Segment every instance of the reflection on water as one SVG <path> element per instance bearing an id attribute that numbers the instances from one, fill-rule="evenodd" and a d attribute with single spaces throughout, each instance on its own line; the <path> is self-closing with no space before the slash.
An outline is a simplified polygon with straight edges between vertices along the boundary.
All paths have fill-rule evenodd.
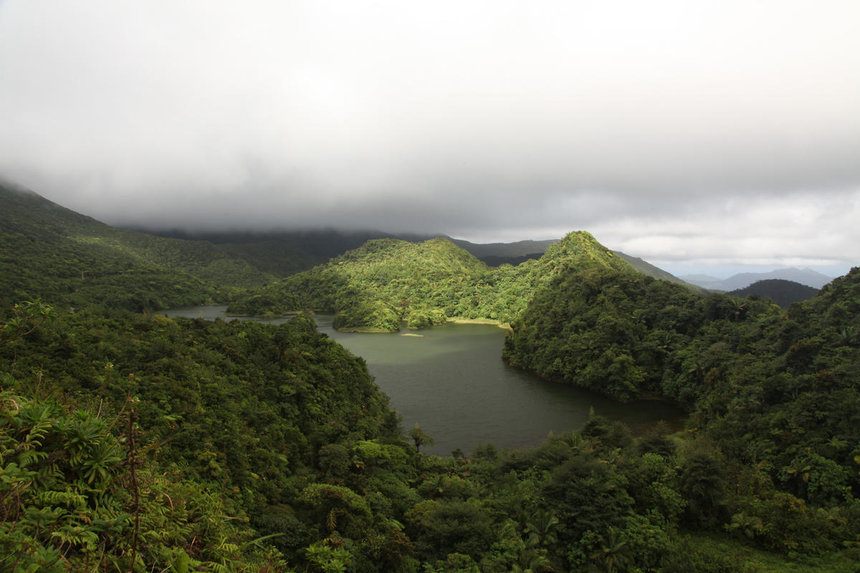
<path id="1" fill-rule="evenodd" d="M 451 324 L 420 331 L 421 335 L 340 333 L 332 329 L 332 316 L 318 315 L 316 319 L 319 330 L 365 360 L 378 385 L 391 399 L 391 404 L 402 416 L 404 429 L 409 429 L 417 422 L 435 441 L 435 446 L 424 449 L 431 453 L 448 454 L 457 447 L 467 452 L 489 441 L 502 448 L 517 448 L 537 445 L 551 432 L 559 433 L 579 429 L 587 421 L 591 407 L 596 414 L 623 421 L 638 432 L 661 419 L 676 423 L 682 418 L 682 413 L 670 405 L 653 401 L 620 404 L 601 396 L 566 385 L 549 383 L 529 374 L 507 366 L 500 357 L 505 331 L 492 325 Z M 164 311 L 165 315 L 207 319 L 226 318 L 223 305 Z M 269 319 L 262 322 L 281 323 L 288 319 Z"/>

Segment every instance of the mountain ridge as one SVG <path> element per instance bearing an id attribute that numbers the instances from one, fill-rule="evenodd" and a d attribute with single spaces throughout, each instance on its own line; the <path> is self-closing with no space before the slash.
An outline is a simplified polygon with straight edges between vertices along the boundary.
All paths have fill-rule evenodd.
<path id="1" fill-rule="evenodd" d="M 575 231 L 549 246 L 541 259 L 527 261 L 517 266 L 505 265 L 492 269 L 465 249 L 440 236 L 418 244 L 396 239 L 376 239 L 314 268 L 250 292 L 230 305 L 228 311 L 235 314 L 274 315 L 311 310 L 336 313 L 335 328 L 389 332 L 398 330 L 403 320 L 413 329 L 438 324 L 450 319 L 482 319 L 508 323 L 516 319 L 524 309 L 535 290 L 551 281 L 559 273 L 570 269 L 605 268 L 628 274 L 640 274 L 635 268 L 584 231 Z"/>
<path id="2" fill-rule="evenodd" d="M 731 291 L 745 288 L 758 281 L 773 279 L 787 280 L 818 289 L 831 282 L 833 278 L 808 268 L 786 267 L 770 271 L 754 273 L 752 272 L 738 273 L 725 279 L 698 274 L 680 276 L 682 280 L 709 290 Z"/>

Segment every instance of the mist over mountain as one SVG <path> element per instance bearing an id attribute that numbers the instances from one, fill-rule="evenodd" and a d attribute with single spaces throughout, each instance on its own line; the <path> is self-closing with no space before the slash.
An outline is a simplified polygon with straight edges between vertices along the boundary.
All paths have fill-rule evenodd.
<path id="1" fill-rule="evenodd" d="M 376 239 L 398 240 L 416 244 L 436 238 L 448 240 L 487 265 L 520 264 L 530 259 L 539 260 L 558 240 L 481 244 L 440 235 L 408 233 L 395 234 L 376 230 L 356 231 L 324 229 L 271 232 L 229 231 L 202 233 L 174 230 L 157 235 L 144 231 L 112 227 L 57 204 L 30 190 L 11 184 L 0 184 L 0 268 L 2 274 L 0 301 L 8 303 L 40 296 L 80 304 L 94 296 L 109 304 L 132 309 L 160 308 L 223 298 L 231 288 L 257 286 L 310 269 Z M 664 271 L 639 259 L 614 252 L 648 276 L 679 281 Z M 33 263 L 22 267 L 18 262 L 22 255 Z M 175 284 L 173 290 L 164 286 L 172 280 Z"/>

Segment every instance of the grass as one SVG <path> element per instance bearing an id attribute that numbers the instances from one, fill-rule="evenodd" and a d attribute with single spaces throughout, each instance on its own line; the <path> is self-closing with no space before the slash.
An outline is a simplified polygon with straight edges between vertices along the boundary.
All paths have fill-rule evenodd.
<path id="1" fill-rule="evenodd" d="M 750 546 L 732 538 L 711 534 L 693 534 L 684 536 L 684 540 L 701 555 L 718 555 L 737 564 L 739 573 L 860 573 L 860 549 L 856 548 L 816 555 L 793 554 L 788 556 L 770 552 Z"/>

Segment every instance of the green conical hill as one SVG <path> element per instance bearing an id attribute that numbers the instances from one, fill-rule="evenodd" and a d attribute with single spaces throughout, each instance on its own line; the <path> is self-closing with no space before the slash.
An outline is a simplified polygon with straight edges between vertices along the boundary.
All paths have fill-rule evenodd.
<path id="1" fill-rule="evenodd" d="M 486 265 L 463 249 L 444 238 L 435 238 L 424 242 L 414 243 L 396 239 L 372 239 L 360 247 L 332 260 L 327 266 L 337 266 L 341 267 L 353 265 L 350 272 L 374 280 L 383 280 L 387 277 L 402 278 L 411 275 L 416 275 L 424 280 L 443 277 L 453 274 L 466 274 L 485 273 L 487 269 Z"/>
<path id="2" fill-rule="evenodd" d="M 576 231 L 568 234 L 560 241 L 548 247 L 544 255 L 539 262 L 546 270 L 552 272 L 581 270 L 587 268 L 596 268 L 613 269 L 620 272 L 631 273 L 639 272 L 629 263 L 598 242 L 591 234 L 585 231 Z"/>

